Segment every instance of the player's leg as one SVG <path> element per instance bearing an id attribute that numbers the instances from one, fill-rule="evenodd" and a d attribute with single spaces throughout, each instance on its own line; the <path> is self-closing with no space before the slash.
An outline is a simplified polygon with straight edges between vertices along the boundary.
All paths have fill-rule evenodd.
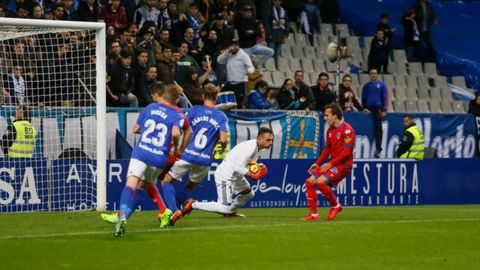
<path id="1" fill-rule="evenodd" d="M 101 217 L 105 222 L 114 224 L 117 223 L 118 220 L 120 216 L 120 211 L 116 211 L 118 212 L 110 213 L 101 213 Z M 142 189 L 144 189 L 143 185 L 145 185 L 146 181 L 139 181 L 137 184 L 136 191 L 136 195 L 134 198 L 134 202 L 133 204 L 135 209 L 138 204 L 139 192 L 142 192 Z M 127 214 L 127 220 L 131 214 L 133 211 Z"/>
<path id="2" fill-rule="evenodd" d="M 133 202 L 135 197 L 136 187 L 140 178 L 131 174 L 127 179 L 126 185 L 122 191 L 120 202 L 120 216 L 114 228 L 114 236 L 119 237 L 123 236 L 125 232 L 126 222 L 127 224 L 127 219 L 131 214 L 133 212 L 134 208 Z"/>
<path id="3" fill-rule="evenodd" d="M 176 199 L 176 192 L 174 187 L 173 182 L 180 179 L 189 171 L 189 165 L 191 164 L 183 160 L 177 160 L 170 170 L 165 176 L 162 181 L 162 187 L 164 198 L 168 208 L 174 212 L 178 211 Z"/>
<path id="4" fill-rule="evenodd" d="M 306 186 L 306 195 L 307 203 L 309 207 L 310 213 L 308 216 L 301 218 L 301 220 L 313 220 L 315 221 L 319 219 L 317 201 L 318 199 L 317 192 L 315 188 L 317 181 L 318 175 L 320 174 L 319 170 L 314 170 L 310 173 L 312 174 L 307 178 L 305 182 Z"/>
<path id="5" fill-rule="evenodd" d="M 184 187 L 183 190 L 177 193 L 177 201 L 180 205 L 184 205 L 184 204 L 187 200 L 188 199 L 192 197 L 191 193 L 193 192 L 198 185 L 204 181 L 207 176 L 210 169 L 210 167 L 208 166 L 204 166 L 193 164 L 192 163 L 190 167 L 189 180 Z"/>
<path id="6" fill-rule="evenodd" d="M 157 191 L 158 199 L 160 203 L 159 206 L 160 213 L 157 216 L 158 221 L 159 219 L 160 224 L 160 228 L 165 228 L 169 226 L 170 224 L 170 220 L 173 214 L 171 210 L 167 208 L 166 208 L 160 195 L 156 189 L 155 184 L 157 180 L 158 177 L 162 171 L 162 170 L 163 169 L 150 166 L 148 166 L 145 172 L 145 179 L 147 179 L 147 182 L 150 182 L 142 186 L 145 190 L 150 185 L 150 189 L 154 188 L 153 192 Z"/>
<path id="7" fill-rule="evenodd" d="M 214 212 L 222 214 L 230 214 L 232 213 L 230 209 L 232 201 L 232 194 L 233 196 L 232 187 L 232 182 L 229 180 L 216 180 L 217 193 L 218 197 L 217 202 L 198 202 L 196 201 L 192 203 L 192 209 L 196 209 L 210 212 Z"/>
<path id="8" fill-rule="evenodd" d="M 237 179 L 233 182 L 233 186 L 234 198 L 230 208 L 231 211 L 234 216 L 244 216 L 237 213 L 236 214 L 237 210 L 253 199 L 254 195 L 255 195 L 253 190 L 251 189 L 250 185 L 246 179 L 242 176 L 242 177 Z"/>
<path id="9" fill-rule="evenodd" d="M 337 199 L 333 191 L 332 186 L 335 186 L 341 181 L 350 173 L 350 169 L 347 168 L 343 165 L 331 168 L 323 173 L 317 180 L 317 187 L 321 192 L 323 196 L 329 203 L 331 207 L 329 212 L 326 217 L 326 220 L 331 220 L 335 218 L 338 213 L 342 211 L 343 207 L 340 203 L 338 203 Z"/>

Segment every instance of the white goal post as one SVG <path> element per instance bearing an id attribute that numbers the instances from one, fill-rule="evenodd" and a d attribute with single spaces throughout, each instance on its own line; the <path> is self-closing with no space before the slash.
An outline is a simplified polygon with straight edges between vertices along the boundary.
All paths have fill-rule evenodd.
<path id="1" fill-rule="evenodd" d="M 106 207 L 106 69 L 106 29 L 104 23 L 4 18 L 0 18 L 0 139 L 3 137 L 0 161 L 0 212 L 35 211 L 70 211 L 91 210 L 104 211 Z M 16 118 L 16 113 L 22 105 L 28 108 L 28 119 L 37 132 L 34 137 L 33 150 L 28 157 L 14 157 L 11 153 L 17 151 L 15 143 L 22 141 L 17 131 L 13 142 L 5 147 L 5 139 Z"/>

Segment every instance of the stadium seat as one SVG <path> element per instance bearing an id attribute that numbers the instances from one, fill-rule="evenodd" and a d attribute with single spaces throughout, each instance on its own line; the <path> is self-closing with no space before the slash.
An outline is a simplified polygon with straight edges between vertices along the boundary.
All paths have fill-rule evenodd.
<path id="1" fill-rule="evenodd" d="M 434 78 L 433 76 L 433 80 L 435 87 L 439 88 L 443 86 L 447 85 L 447 77 L 443 76 L 435 76 Z"/>
<path id="2" fill-rule="evenodd" d="M 420 75 L 417 77 L 418 83 L 418 87 L 421 88 L 430 88 L 429 79 L 424 75 Z"/>
<path id="3" fill-rule="evenodd" d="M 288 69 L 288 71 L 287 69 L 284 73 L 284 77 L 285 79 L 287 78 L 294 79 L 294 71 Z M 305 74 L 304 75 L 305 77 Z"/>
<path id="4" fill-rule="evenodd" d="M 300 59 L 294 58 L 290 59 L 288 60 L 290 60 L 289 63 L 289 67 L 292 72 L 296 71 L 297 70 L 303 70 L 300 62 Z"/>
<path id="5" fill-rule="evenodd" d="M 452 92 L 451 91 L 449 87 L 447 86 L 449 85 L 445 85 L 445 86 L 440 87 L 441 96 L 443 100 L 452 100 L 453 98 Z"/>
<path id="6" fill-rule="evenodd" d="M 276 71 L 277 69 L 275 63 L 274 58 L 270 58 L 270 60 L 269 58 L 265 64 L 265 66 L 266 70 L 271 71 Z"/>
<path id="7" fill-rule="evenodd" d="M 395 112 L 395 109 L 393 104 L 393 100 L 391 99 L 390 98 L 388 108 L 388 112 Z"/>
<path id="8" fill-rule="evenodd" d="M 363 39 L 364 46 L 363 48 L 367 50 L 367 56 L 368 54 L 370 49 L 371 43 L 373 39 L 373 36 L 364 36 Z"/>
<path id="9" fill-rule="evenodd" d="M 313 65 L 312 58 L 304 58 L 300 59 L 300 60 L 302 68 L 305 72 L 315 72 L 315 70 Z"/>
<path id="10" fill-rule="evenodd" d="M 319 35 L 315 35 L 314 40 L 314 46 L 321 49 L 321 50 L 325 50 L 326 48 L 329 43 L 329 36 Z"/>
<path id="11" fill-rule="evenodd" d="M 407 62 L 408 70 L 410 75 L 418 75 L 423 74 L 422 65 L 420 62 L 409 62 L 408 64 Z"/>
<path id="12" fill-rule="evenodd" d="M 427 100 L 417 100 L 416 103 L 417 101 L 417 106 L 420 113 L 429 113 L 430 111 L 429 105 Z"/>
<path id="13" fill-rule="evenodd" d="M 359 40 L 357 36 L 348 36 L 347 38 L 346 36 L 347 47 L 351 49 L 352 49 L 353 53 L 354 52 L 361 49 L 360 46 Z"/>
<path id="14" fill-rule="evenodd" d="M 323 23 L 321 23 L 320 28 L 320 35 L 325 36 L 335 35 L 331 24 Z"/>
<path id="15" fill-rule="evenodd" d="M 394 60 L 395 62 L 406 63 L 407 63 L 407 60 L 405 50 L 393 50 L 393 54 Z"/>
<path id="16" fill-rule="evenodd" d="M 395 112 L 406 112 L 405 104 L 403 100 L 394 100 L 392 101 L 394 108 Z"/>
<path id="17" fill-rule="evenodd" d="M 299 46 L 295 46 L 291 48 L 292 56 L 293 57 L 298 59 L 303 58 L 304 58 L 304 51 L 303 47 Z"/>
<path id="18" fill-rule="evenodd" d="M 304 52 L 304 56 L 309 59 L 313 59 L 316 58 L 315 49 L 315 47 L 309 46 L 303 48 Z"/>
<path id="19" fill-rule="evenodd" d="M 466 84 L 464 76 L 453 76 L 452 79 L 452 84 L 456 86 L 463 87 L 461 88 L 465 88 L 467 87 Z"/>
<path id="20" fill-rule="evenodd" d="M 467 103 L 463 103 L 465 112 L 468 112 L 469 108 L 469 104 Z"/>
<path id="21" fill-rule="evenodd" d="M 406 82 L 408 87 L 416 88 L 420 88 L 419 87 L 417 79 L 417 76 L 413 76 L 412 75 L 404 77 L 406 78 Z"/>
<path id="22" fill-rule="evenodd" d="M 428 100 L 430 99 L 429 90 L 424 88 L 418 88 L 418 95 L 419 99 Z"/>
<path id="23" fill-rule="evenodd" d="M 401 75 L 408 75 L 406 66 L 404 62 L 395 62 L 396 68 L 395 66 L 395 70 L 396 74 Z"/>
<path id="24" fill-rule="evenodd" d="M 367 74 L 359 74 L 360 85 L 362 86 L 369 82 L 370 80 L 369 75 Z"/>
<path id="25" fill-rule="evenodd" d="M 327 47 L 316 47 L 315 52 L 315 54 L 316 58 L 320 59 L 324 59 L 326 58 L 325 53 L 325 48 Z"/>
<path id="26" fill-rule="evenodd" d="M 263 72 L 262 73 L 262 80 L 264 80 L 269 86 L 270 87 L 277 87 L 273 81 L 272 78 L 271 72 L 269 71 L 265 71 Z"/>
<path id="27" fill-rule="evenodd" d="M 351 83 L 352 87 L 356 86 L 355 87 L 361 86 L 360 85 L 359 79 L 357 74 L 352 74 L 354 73 L 348 75 L 352 76 L 351 77 L 352 81 Z"/>
<path id="28" fill-rule="evenodd" d="M 437 75 L 437 70 L 436 63 L 424 63 L 424 73 L 428 75 L 435 76 Z"/>
<path id="29" fill-rule="evenodd" d="M 334 24 L 334 27 L 338 35 L 339 30 L 340 31 L 347 31 L 348 33 L 349 29 L 348 24 Z"/>
<path id="30" fill-rule="evenodd" d="M 452 104 L 451 105 L 451 100 L 442 100 L 440 103 L 441 109 L 442 107 L 442 112 L 445 113 L 453 113 Z"/>
<path id="31" fill-rule="evenodd" d="M 437 102 L 443 100 L 441 90 L 437 88 L 430 88 L 429 93 L 430 99 Z M 422 89 L 421 87 L 422 91 L 424 91 L 423 88 Z"/>
<path id="32" fill-rule="evenodd" d="M 297 46 L 305 47 L 310 45 L 306 35 L 302 33 L 297 33 L 299 34 L 294 34 L 295 40 L 296 47 Z"/>
<path id="33" fill-rule="evenodd" d="M 414 112 L 419 112 L 418 106 L 417 105 L 417 101 L 415 100 L 409 100 L 405 101 L 405 104 L 407 112 L 411 112 L 416 113 Z"/>
<path id="34" fill-rule="evenodd" d="M 273 71 L 275 72 L 271 72 L 271 76 L 273 85 L 276 87 L 281 87 L 285 79 L 286 79 L 285 74 L 285 73 L 278 71 Z"/>
<path id="35" fill-rule="evenodd" d="M 395 85 L 394 76 L 390 74 L 384 74 L 382 79 L 386 84 L 388 88 L 394 88 L 396 84 Z"/>
<path id="36" fill-rule="evenodd" d="M 304 69 L 305 73 L 304 74 L 304 81 L 308 86 L 312 86 L 316 84 L 316 79 L 318 76 L 318 74 L 314 72 L 309 72 Z"/>
<path id="37" fill-rule="evenodd" d="M 412 87 L 407 87 L 406 90 L 406 95 L 408 100 L 417 100 L 418 98 L 417 89 Z"/>
<path id="38" fill-rule="evenodd" d="M 397 99 L 394 94 L 394 87 L 388 87 L 389 95 L 389 99 L 391 100 L 395 100 Z"/>
<path id="39" fill-rule="evenodd" d="M 291 46 L 284 44 L 286 45 L 281 46 L 280 52 L 280 56 L 286 58 L 292 58 L 292 56 L 291 47 L 295 47 L 295 45 Z"/>
<path id="40" fill-rule="evenodd" d="M 408 86 L 407 85 L 406 80 L 404 75 L 396 75 L 394 76 L 395 80 L 395 86 L 404 87 Z"/>
<path id="41" fill-rule="evenodd" d="M 287 46 L 293 46 L 297 45 L 295 43 L 294 35 L 293 33 L 289 33 L 289 34 L 285 43 L 282 47 Z"/>
<path id="42" fill-rule="evenodd" d="M 434 100 L 430 100 L 428 101 L 430 108 L 431 112 L 434 113 L 443 113 L 442 110 L 441 106 L 439 101 Z"/>
<path id="43" fill-rule="evenodd" d="M 313 62 L 314 70 L 318 73 L 322 72 L 326 72 L 325 62 L 324 62 L 323 58 L 314 58 L 312 62 Z"/>
<path id="44" fill-rule="evenodd" d="M 453 112 L 456 113 L 462 114 L 466 112 L 464 106 L 463 107 L 463 102 L 454 100 L 452 100 L 452 102 Z"/>
<path id="45" fill-rule="evenodd" d="M 402 86 L 398 86 L 394 88 L 394 92 L 396 99 L 401 100 L 407 100 L 406 89 L 406 88 Z"/>
<path id="46" fill-rule="evenodd" d="M 281 57 L 278 60 L 278 65 L 277 69 L 280 71 L 285 72 L 286 70 L 290 70 L 290 60 L 294 59 L 292 58 L 289 59 Z"/>
<path id="47" fill-rule="evenodd" d="M 299 33 L 302 31 L 299 31 L 299 29 L 296 23 L 294 22 L 290 22 L 289 24 L 291 31 L 291 32 L 295 33 Z"/>

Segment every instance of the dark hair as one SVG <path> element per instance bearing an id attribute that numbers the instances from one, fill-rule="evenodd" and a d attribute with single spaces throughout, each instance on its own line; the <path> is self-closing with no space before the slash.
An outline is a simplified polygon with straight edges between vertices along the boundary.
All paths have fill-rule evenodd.
<path id="1" fill-rule="evenodd" d="M 268 87 L 268 83 L 266 82 L 267 81 L 262 80 L 258 81 L 255 85 L 255 89 L 266 87 Z"/>
<path id="2" fill-rule="evenodd" d="M 329 77 L 328 73 L 322 72 L 320 73 L 318 78 L 320 79 L 322 77 L 327 77 L 325 78 L 329 79 Z"/>
<path id="3" fill-rule="evenodd" d="M 303 76 L 304 73 L 303 70 L 296 70 L 294 74 L 295 77 L 297 74 L 297 73 L 301 72 Z"/>
<path id="4" fill-rule="evenodd" d="M 408 118 L 413 120 L 413 117 L 411 115 L 407 114 L 406 114 L 402 117 L 404 118 Z"/>
<path id="5" fill-rule="evenodd" d="M 131 51 L 129 50 L 125 50 L 121 52 L 121 58 L 125 58 L 132 57 L 133 59 L 133 55 Z"/>
<path id="6" fill-rule="evenodd" d="M 165 50 L 170 49 L 173 53 L 173 49 L 169 46 L 163 46 L 162 49 L 162 54 Z"/>
<path id="7" fill-rule="evenodd" d="M 288 81 L 292 81 L 293 84 L 293 80 L 289 78 L 288 78 L 286 79 L 285 79 L 283 83 L 281 88 L 285 88 L 286 85 Z"/>
<path id="8" fill-rule="evenodd" d="M 338 118 L 338 119 L 342 120 L 343 116 L 341 107 L 336 103 L 330 103 L 324 107 L 324 111 L 327 111 L 325 110 L 330 109 L 332 115 L 336 115 Z"/>
<path id="9" fill-rule="evenodd" d="M 348 78 L 352 79 L 351 75 L 350 74 L 346 74 L 342 77 L 342 81 L 346 78 Z"/>
<path id="10" fill-rule="evenodd" d="M 150 91 L 149 91 L 151 95 L 156 94 L 160 96 L 164 96 L 163 95 L 165 91 L 165 86 L 163 82 L 159 81 L 158 81 L 150 87 Z"/>
<path id="11" fill-rule="evenodd" d="M 368 73 L 369 73 L 373 70 L 374 70 L 378 72 L 377 68 L 373 67 L 369 69 L 368 68 Z"/>
<path id="12" fill-rule="evenodd" d="M 143 48 L 139 48 L 136 55 L 137 57 L 142 53 L 147 53 L 148 55 L 148 51 L 147 50 Z"/>
<path id="13" fill-rule="evenodd" d="M 409 17 L 413 15 L 414 13 L 415 15 L 415 10 L 413 9 L 407 9 L 404 13 L 404 17 Z"/>
<path id="14" fill-rule="evenodd" d="M 388 13 L 384 12 L 382 13 L 381 13 L 380 17 L 381 19 L 385 18 L 389 18 L 389 17 Z"/>
<path id="15" fill-rule="evenodd" d="M 261 127 L 258 132 L 257 138 L 266 133 L 272 134 L 273 136 L 273 132 L 272 129 L 265 127 Z"/>

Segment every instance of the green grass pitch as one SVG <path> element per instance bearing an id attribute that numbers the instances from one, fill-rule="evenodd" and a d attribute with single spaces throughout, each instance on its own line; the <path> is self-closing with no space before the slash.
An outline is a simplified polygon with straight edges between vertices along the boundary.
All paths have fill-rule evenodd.
<path id="1" fill-rule="evenodd" d="M 114 238 L 112 233 L 113 225 L 104 223 L 96 212 L 68 213 L 0 213 L 0 269 L 191 269 L 290 269 L 480 269 L 480 205 L 471 206 L 377 207 L 362 208 L 346 207 L 333 222 L 305 222 L 297 219 L 307 213 L 307 209 L 241 209 L 247 218 L 224 218 L 219 215 L 197 211 L 179 221 L 175 227 L 163 230 L 157 229 L 156 212 L 148 211 L 135 213 L 127 225 L 126 235 L 122 238 Z M 320 213 L 325 215 L 329 209 L 321 208 Z"/>

